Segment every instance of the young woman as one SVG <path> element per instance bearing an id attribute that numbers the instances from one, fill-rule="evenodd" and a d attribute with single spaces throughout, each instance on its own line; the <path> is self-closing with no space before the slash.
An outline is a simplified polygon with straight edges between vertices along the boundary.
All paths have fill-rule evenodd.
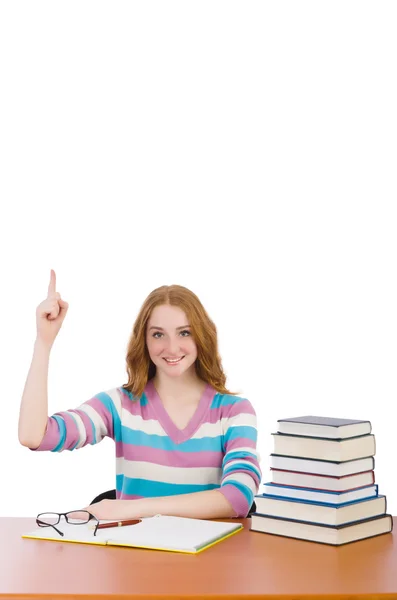
<path id="1" fill-rule="evenodd" d="M 130 519 L 162 514 L 205 519 L 212 518 L 245 517 L 248 513 L 260 483 L 261 473 L 256 450 L 257 433 L 255 412 L 249 400 L 234 395 L 225 387 L 226 379 L 218 352 L 216 328 L 196 295 L 182 286 L 163 286 L 153 291 L 145 301 L 137 317 L 128 346 L 127 361 L 128 384 L 99 393 L 76 409 L 57 413 L 48 418 L 47 381 L 50 351 L 68 310 L 68 305 L 56 291 L 56 272 L 51 271 L 48 296 L 36 309 L 37 335 L 32 362 L 22 397 L 19 422 L 19 439 L 21 444 L 31 449 L 55 451 L 72 450 L 100 442 L 106 435 L 114 439 L 116 450 L 116 500 L 101 500 L 87 508 L 98 519 Z"/>

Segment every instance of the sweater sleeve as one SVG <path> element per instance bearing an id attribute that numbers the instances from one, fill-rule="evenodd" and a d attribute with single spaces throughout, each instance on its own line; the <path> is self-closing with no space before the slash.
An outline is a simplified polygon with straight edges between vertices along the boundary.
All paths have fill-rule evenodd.
<path id="1" fill-rule="evenodd" d="M 45 434 L 39 447 L 31 450 L 58 452 L 77 449 L 89 444 L 94 445 L 107 436 L 119 441 L 121 432 L 121 423 L 120 419 L 121 403 L 118 388 L 99 393 L 79 406 L 78 408 L 56 413 L 48 418 Z"/>
<path id="2" fill-rule="evenodd" d="M 247 399 L 234 397 L 234 402 L 227 406 L 227 416 L 222 419 L 224 434 L 224 452 L 222 481 L 219 490 L 228 500 L 234 509 L 237 517 L 246 517 L 254 500 L 254 496 L 258 493 L 259 486 L 262 475 L 259 462 L 259 457 L 256 449 L 257 439 L 257 423 L 256 414 L 252 405 Z"/>

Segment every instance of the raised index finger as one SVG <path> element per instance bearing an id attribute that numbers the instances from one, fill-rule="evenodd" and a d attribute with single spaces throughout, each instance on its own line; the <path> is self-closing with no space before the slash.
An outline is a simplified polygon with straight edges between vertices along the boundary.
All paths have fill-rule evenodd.
<path id="1" fill-rule="evenodd" d="M 48 297 L 50 297 L 55 296 L 56 292 L 56 276 L 55 271 L 51 269 L 50 284 L 49 282 L 48 291 Z"/>

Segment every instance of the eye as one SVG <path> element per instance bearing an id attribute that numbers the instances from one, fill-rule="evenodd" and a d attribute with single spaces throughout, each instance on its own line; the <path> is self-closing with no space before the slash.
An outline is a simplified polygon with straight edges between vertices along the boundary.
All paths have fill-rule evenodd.
<path id="1" fill-rule="evenodd" d="M 160 338 L 156 336 L 160 336 L 164 335 L 160 332 L 156 332 L 154 333 L 153 333 L 152 337 L 156 339 L 160 339 Z"/>
<path id="2" fill-rule="evenodd" d="M 181 336 L 183 337 L 190 336 L 191 334 L 189 330 L 182 330 L 180 333 Z M 186 334 L 188 335 L 185 335 Z"/>

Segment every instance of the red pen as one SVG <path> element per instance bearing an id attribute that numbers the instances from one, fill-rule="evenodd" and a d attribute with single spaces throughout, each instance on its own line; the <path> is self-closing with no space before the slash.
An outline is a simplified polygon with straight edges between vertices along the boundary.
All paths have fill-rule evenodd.
<path id="1" fill-rule="evenodd" d="M 137 524 L 143 520 L 141 519 L 132 519 L 130 520 L 126 520 L 99 524 L 97 528 L 98 529 L 110 528 L 114 527 L 118 527 Z"/>

